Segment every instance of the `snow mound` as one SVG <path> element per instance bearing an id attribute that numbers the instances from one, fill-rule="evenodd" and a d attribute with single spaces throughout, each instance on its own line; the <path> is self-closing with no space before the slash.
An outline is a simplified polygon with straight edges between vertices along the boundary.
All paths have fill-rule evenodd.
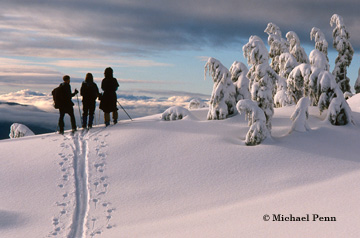
<path id="1" fill-rule="evenodd" d="M 167 109 L 167 110 L 162 113 L 161 119 L 165 121 L 177 120 L 181 120 L 186 117 L 192 114 L 186 109 L 182 107 L 178 106 L 174 106 Z"/>
<path id="2" fill-rule="evenodd" d="M 17 123 L 13 123 L 10 128 L 10 132 L 9 136 L 11 139 L 18 138 L 22 137 L 35 135 L 28 127 L 22 124 Z"/>
<path id="3" fill-rule="evenodd" d="M 205 103 L 200 99 L 192 99 L 189 103 L 189 104 L 188 108 L 191 109 L 198 109 L 202 108 L 207 107 L 206 103 Z"/>
<path id="4" fill-rule="evenodd" d="M 290 132 L 295 131 L 301 132 L 305 132 L 310 130 L 310 128 L 307 121 L 309 116 L 308 108 L 310 104 L 310 102 L 309 98 L 305 97 L 304 97 L 300 99 L 296 106 L 295 110 L 291 116 L 292 117 L 290 117 L 293 122 Z"/>
<path id="5" fill-rule="evenodd" d="M 360 112 L 360 93 L 359 93 L 357 94 L 356 94 L 347 100 L 348 103 L 352 110 L 352 111 L 359 112 Z"/>

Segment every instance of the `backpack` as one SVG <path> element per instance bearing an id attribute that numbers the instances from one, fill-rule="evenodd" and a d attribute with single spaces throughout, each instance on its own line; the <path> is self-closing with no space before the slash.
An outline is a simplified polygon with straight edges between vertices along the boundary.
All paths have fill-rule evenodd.
<path id="1" fill-rule="evenodd" d="M 53 104 L 55 109 L 58 109 L 64 105 L 64 92 L 63 94 L 62 84 L 60 84 L 60 85 L 52 90 L 53 102 L 54 100 Z"/>

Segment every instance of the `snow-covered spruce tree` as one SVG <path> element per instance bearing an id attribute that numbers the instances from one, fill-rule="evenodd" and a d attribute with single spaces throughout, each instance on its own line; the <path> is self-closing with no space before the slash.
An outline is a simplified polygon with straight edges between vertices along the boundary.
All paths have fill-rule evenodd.
<path id="1" fill-rule="evenodd" d="M 247 58 L 248 64 L 252 66 L 249 71 L 247 76 L 250 81 L 250 88 L 251 96 L 252 100 L 256 101 L 258 106 L 263 110 L 266 118 L 266 124 L 270 133 L 271 131 L 271 123 L 273 115 L 273 96 L 274 84 L 276 83 L 278 76 L 274 71 L 269 65 L 268 60 L 268 53 L 266 48 L 262 40 L 257 36 L 251 36 L 248 43 L 243 46 L 244 57 Z"/>
<path id="2" fill-rule="evenodd" d="M 189 102 L 188 109 L 198 109 L 207 107 L 207 105 L 202 99 L 198 98 L 195 98 L 193 99 Z"/>
<path id="3" fill-rule="evenodd" d="M 280 76 L 276 82 L 277 91 L 274 97 L 274 103 L 275 107 L 283 107 L 289 105 L 291 105 L 291 101 L 289 99 L 287 92 L 287 81 L 285 78 L 281 77 Z"/>
<path id="4" fill-rule="evenodd" d="M 249 89 L 249 80 L 247 77 L 248 69 L 245 64 L 235 61 L 231 66 L 229 70 L 231 74 L 231 79 L 236 89 L 236 102 L 243 99 L 250 99 L 251 97 Z"/>
<path id="5" fill-rule="evenodd" d="M 339 85 L 342 92 L 350 92 L 350 83 L 349 85 L 350 80 L 347 76 L 347 67 L 349 67 L 351 63 L 354 52 L 353 48 L 349 40 L 350 36 L 344 24 L 342 16 L 335 14 L 331 17 L 330 24 L 332 28 L 334 25 L 333 34 L 333 47 L 338 51 L 338 55 L 335 61 L 335 66 L 333 72 L 334 77 L 335 75 L 336 81 Z"/>
<path id="6" fill-rule="evenodd" d="M 191 113 L 186 109 L 182 107 L 178 106 L 173 106 L 164 111 L 161 116 L 161 119 L 165 121 L 181 120 L 187 116 L 191 115 Z"/>
<path id="7" fill-rule="evenodd" d="M 304 90 L 305 94 L 304 95 L 309 97 L 310 99 L 310 105 L 313 106 L 317 106 L 318 104 L 319 98 L 321 94 L 320 87 L 320 81 L 319 79 L 323 73 L 327 72 L 329 71 L 324 71 L 323 69 L 312 66 L 311 69 L 311 73 L 309 79 L 308 77 L 308 81 L 305 82 L 305 86 Z"/>
<path id="8" fill-rule="evenodd" d="M 309 78 L 311 74 L 311 68 L 310 64 L 306 64 L 304 63 L 297 66 L 291 71 L 287 80 L 287 90 L 289 98 L 296 104 L 297 104 L 301 97 L 302 98 L 305 94 L 305 85 L 309 80 Z"/>
<path id="9" fill-rule="evenodd" d="M 280 68 L 279 77 L 276 83 L 276 87 L 277 91 L 274 97 L 274 102 L 276 107 L 280 107 L 288 105 L 290 105 L 292 101 L 289 97 L 288 95 L 287 88 L 287 83 L 286 79 L 288 78 L 290 73 L 298 64 L 298 63 L 294 57 L 288 52 L 286 53 L 282 53 L 279 57 Z"/>
<path id="10" fill-rule="evenodd" d="M 283 38 L 279 27 L 275 24 L 270 22 L 269 24 L 268 22 L 267 28 L 263 31 L 268 34 L 268 45 L 270 46 L 269 55 L 271 59 L 271 63 L 270 65 L 276 73 L 279 73 L 280 69 L 280 67 L 279 56 L 283 53 L 289 52 L 289 45 L 287 41 Z"/>
<path id="11" fill-rule="evenodd" d="M 257 103 L 253 101 L 248 99 L 243 99 L 245 100 L 241 100 L 237 103 L 236 107 L 240 114 L 244 112 L 246 113 L 246 116 L 248 120 L 248 124 L 250 127 L 245 139 L 245 144 L 248 145 L 255 145 L 259 144 L 271 134 L 268 130 L 266 123 L 266 118 L 264 112 L 261 108 L 258 107 Z"/>
<path id="12" fill-rule="evenodd" d="M 286 35 L 287 40 L 289 43 L 289 51 L 295 58 L 299 64 L 305 63 L 309 63 L 309 61 L 304 49 L 300 46 L 300 41 L 296 33 L 292 31 L 289 31 Z"/>
<path id="13" fill-rule="evenodd" d="M 319 87 L 319 74 L 326 71 L 316 67 L 314 67 L 309 64 L 302 64 L 295 67 L 291 72 L 287 80 L 287 93 L 290 99 L 293 102 L 297 104 L 301 97 L 309 97 L 311 102 L 310 105 L 314 106 L 318 104 L 318 101 L 321 93 Z"/>
<path id="14" fill-rule="evenodd" d="M 205 78 L 208 71 L 210 73 L 213 79 L 214 83 L 213 89 L 210 101 L 209 110 L 207 117 L 208 120 L 217 120 L 224 119 L 236 113 L 236 101 L 235 97 L 236 91 L 235 87 L 231 79 L 231 75 L 229 71 L 226 67 L 222 65 L 220 61 L 214 58 L 209 58 L 205 66 Z"/>
<path id="15" fill-rule="evenodd" d="M 290 117 L 293 122 L 290 132 L 290 133 L 294 131 L 303 132 L 309 131 L 311 129 L 310 128 L 307 122 L 309 114 L 308 112 L 308 108 L 310 104 L 310 101 L 308 97 L 304 97 L 300 99 L 296 106 L 295 110 L 291 116 L 292 117 Z"/>
<path id="16" fill-rule="evenodd" d="M 289 53 L 284 53 L 280 55 L 279 60 L 280 64 L 280 68 L 279 75 L 287 79 L 291 71 L 297 66 L 298 66 L 298 63 L 294 57 L 294 56 Z"/>
<path id="17" fill-rule="evenodd" d="M 359 67 L 358 76 L 358 77 L 356 81 L 354 86 L 356 95 L 358 93 L 360 93 L 360 69 Z"/>
<path id="18" fill-rule="evenodd" d="M 319 50 L 321 52 L 325 55 L 327 62 L 329 62 L 328 55 L 328 43 L 326 40 L 324 33 L 319 29 L 315 27 L 313 27 L 310 33 L 310 39 L 315 41 L 315 49 Z"/>
<path id="19" fill-rule="evenodd" d="M 320 80 L 321 94 L 319 101 L 319 109 L 321 113 L 326 109 L 328 109 L 327 117 L 326 117 L 329 122 L 334 125 L 345 125 L 349 123 L 353 123 L 351 110 L 339 86 L 335 80 L 335 76 L 326 71 L 324 71 L 322 75 Z"/>
<path id="20" fill-rule="evenodd" d="M 330 67 L 328 61 L 323 53 L 317 49 L 313 49 L 315 50 L 312 50 L 309 56 L 309 60 L 312 67 L 313 66 L 319 68 L 326 71 L 329 71 Z"/>

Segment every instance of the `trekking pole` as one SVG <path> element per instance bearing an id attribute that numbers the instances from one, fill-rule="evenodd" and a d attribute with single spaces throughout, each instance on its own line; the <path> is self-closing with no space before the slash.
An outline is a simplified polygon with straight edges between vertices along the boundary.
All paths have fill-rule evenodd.
<path id="1" fill-rule="evenodd" d="M 94 115 L 95 125 L 97 125 L 96 114 L 94 111 Z"/>
<path id="2" fill-rule="evenodd" d="M 82 125 L 81 114 L 80 105 L 78 97 L 78 94 L 77 96 L 77 100 L 79 112 L 80 120 L 81 125 Z"/>
<path id="3" fill-rule="evenodd" d="M 119 105 L 124 111 L 130 119 L 132 121 L 133 121 L 131 117 L 130 116 L 122 106 L 118 101 L 117 102 Z"/>

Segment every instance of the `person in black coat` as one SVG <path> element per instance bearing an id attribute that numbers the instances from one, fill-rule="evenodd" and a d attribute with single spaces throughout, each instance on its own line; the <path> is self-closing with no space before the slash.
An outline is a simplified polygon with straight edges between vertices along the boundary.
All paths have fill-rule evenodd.
<path id="1" fill-rule="evenodd" d="M 104 111 L 104 118 L 105 124 L 106 126 L 110 125 L 110 114 L 112 111 L 112 115 L 114 124 L 116 124 L 118 119 L 118 114 L 117 110 L 118 110 L 116 103 L 117 103 L 117 97 L 116 92 L 119 86 L 117 79 L 113 77 L 113 71 L 111 67 L 105 69 L 104 74 L 105 78 L 103 79 L 101 84 L 101 88 L 103 91 L 103 95 L 101 96 L 100 109 Z"/>
<path id="2" fill-rule="evenodd" d="M 96 84 L 93 80 L 93 76 L 91 73 L 87 73 L 86 76 L 85 81 L 82 83 L 80 91 L 80 95 L 82 96 L 83 109 L 82 122 L 82 127 L 85 128 L 88 126 L 89 129 L 92 128 L 95 110 L 96 102 L 97 97 L 98 98 L 99 94 L 99 90 Z M 87 118 L 89 114 L 89 120 L 87 124 Z"/>
<path id="3" fill-rule="evenodd" d="M 75 105 L 72 101 L 72 97 L 73 97 L 79 92 L 76 88 L 73 94 L 71 91 L 70 80 L 70 76 L 66 75 L 62 77 L 64 82 L 60 84 L 63 101 L 59 108 L 60 115 L 58 124 L 59 128 L 59 133 L 62 134 L 64 133 L 64 117 L 66 113 L 70 116 L 71 120 L 72 132 L 76 132 L 76 124 L 73 107 Z"/>

